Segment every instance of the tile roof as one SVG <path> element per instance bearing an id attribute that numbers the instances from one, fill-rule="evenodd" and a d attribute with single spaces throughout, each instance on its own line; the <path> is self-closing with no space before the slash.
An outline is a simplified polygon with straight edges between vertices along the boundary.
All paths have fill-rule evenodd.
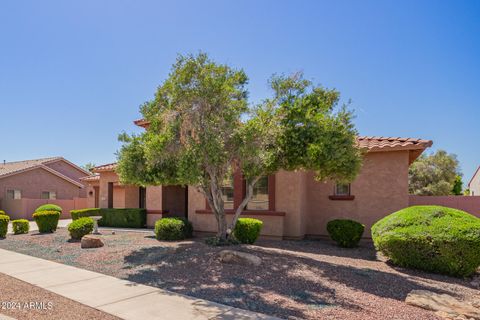
<path id="1" fill-rule="evenodd" d="M 104 172 L 113 171 L 116 169 L 117 165 L 117 163 L 111 163 L 107 164 L 94 167 L 92 170 L 92 171 L 96 173 L 99 172 Z"/>
<path id="2" fill-rule="evenodd" d="M 98 181 L 100 180 L 100 175 L 96 174 L 94 175 L 92 175 L 80 178 L 81 181 L 85 181 L 89 182 Z"/>
<path id="3" fill-rule="evenodd" d="M 134 123 L 135 125 L 145 128 L 147 128 L 149 124 L 149 121 L 145 119 L 137 119 L 139 120 L 135 120 Z"/>
<path id="4" fill-rule="evenodd" d="M 51 157 L 47 158 L 37 159 L 12 162 L 0 163 L 0 176 L 8 175 L 12 174 L 45 164 L 54 161 L 59 160 L 64 158 L 61 157 Z"/>
<path id="5" fill-rule="evenodd" d="M 70 162 L 66 160 L 62 157 L 49 157 L 51 158 L 46 158 L 20 161 L 0 163 L 0 179 L 13 175 L 36 169 L 42 169 L 47 171 L 65 180 L 82 188 L 85 186 L 77 181 L 47 166 L 47 164 L 61 160 L 66 162 L 78 168 L 83 171 L 85 171 Z"/>
<path id="6" fill-rule="evenodd" d="M 391 137 L 369 136 L 359 136 L 357 138 L 358 144 L 360 148 L 366 148 L 369 152 L 378 151 L 384 151 L 407 150 L 422 150 L 432 145 L 432 140 L 427 140 L 412 138 Z"/>

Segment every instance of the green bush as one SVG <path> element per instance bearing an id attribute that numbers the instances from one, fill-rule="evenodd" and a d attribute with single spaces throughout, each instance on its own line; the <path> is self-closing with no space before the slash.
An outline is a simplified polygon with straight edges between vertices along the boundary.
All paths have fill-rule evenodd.
<path id="1" fill-rule="evenodd" d="M 2 215 L 9 216 L 4 212 L 6 211 L 0 210 L 0 215 Z"/>
<path id="2" fill-rule="evenodd" d="M 236 239 L 245 244 L 253 244 L 258 238 L 263 225 L 263 223 L 261 220 L 250 218 L 239 218 L 236 224 L 233 232 Z"/>
<path id="3" fill-rule="evenodd" d="M 8 226 L 10 219 L 7 215 L 0 215 L 0 238 L 5 238 L 8 230 Z"/>
<path id="4" fill-rule="evenodd" d="M 155 226 L 155 235 L 158 240 L 182 240 L 190 236 L 193 230 L 190 223 L 184 219 L 172 217 L 170 218 L 162 218 L 156 221 Z"/>
<path id="5" fill-rule="evenodd" d="M 353 220 L 345 219 L 336 219 L 328 222 L 327 225 L 327 230 L 332 240 L 334 240 L 339 246 L 349 248 L 356 247 L 358 244 L 363 234 L 365 227 L 364 225 L 360 223 Z"/>
<path id="6" fill-rule="evenodd" d="M 404 267 L 420 269 L 431 272 L 461 277 L 472 275 L 480 265 L 480 219 L 460 210 L 438 206 L 413 206 L 398 211 L 378 221 L 372 228 L 372 238 L 376 248 L 389 258 L 394 264 Z"/>
<path id="7" fill-rule="evenodd" d="M 13 231 L 15 235 L 20 234 L 27 234 L 29 231 L 29 221 L 25 219 L 20 219 L 16 220 L 13 220 L 12 223 Z"/>
<path id="8" fill-rule="evenodd" d="M 58 224 L 58 223 L 60 216 L 60 212 L 56 211 L 39 211 L 41 212 L 36 212 L 32 215 L 38 227 L 40 233 L 51 233 L 56 231 Z"/>
<path id="9" fill-rule="evenodd" d="M 70 212 L 73 220 L 76 220 L 82 217 L 97 216 L 102 216 L 102 219 L 98 221 L 98 226 L 109 227 L 141 228 L 146 226 L 146 210 L 137 208 L 116 209 L 98 208 L 87 208 L 89 209 L 75 210 L 71 210 Z"/>
<path id="10" fill-rule="evenodd" d="M 93 231 L 94 227 L 94 220 L 91 218 L 87 217 L 83 217 L 78 219 L 69 224 L 68 228 L 71 238 L 75 240 L 79 240 L 84 236 L 91 233 Z"/>
<path id="11" fill-rule="evenodd" d="M 62 211 L 62 208 L 60 206 L 52 204 L 46 204 L 38 207 L 35 211 L 35 212 L 48 211 L 56 211 L 60 213 L 61 215 Z"/>

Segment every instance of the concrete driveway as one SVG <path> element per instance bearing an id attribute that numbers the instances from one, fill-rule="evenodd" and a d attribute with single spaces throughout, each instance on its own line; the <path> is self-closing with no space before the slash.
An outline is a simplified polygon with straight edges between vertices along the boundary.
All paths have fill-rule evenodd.
<path id="1" fill-rule="evenodd" d="M 72 221 L 72 219 L 60 219 L 58 224 L 58 228 L 66 228 Z M 34 231 L 38 231 L 38 228 L 34 220 L 29 222 L 30 228 L 30 232 Z M 8 227 L 8 231 L 7 234 L 13 234 L 12 223 L 10 222 Z"/>

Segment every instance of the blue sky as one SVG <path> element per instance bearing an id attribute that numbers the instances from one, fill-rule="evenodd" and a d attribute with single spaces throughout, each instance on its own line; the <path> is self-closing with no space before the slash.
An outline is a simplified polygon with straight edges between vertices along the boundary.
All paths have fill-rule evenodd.
<path id="1" fill-rule="evenodd" d="M 250 78 L 249 86 L 251 102 L 255 102 L 269 95 L 267 80 L 273 73 L 289 73 L 302 70 L 308 78 L 327 87 L 338 89 L 345 100 L 350 99 L 356 112 L 356 125 L 362 135 L 421 137 L 435 141 L 432 151 L 441 148 L 458 155 L 467 182 L 480 162 L 480 18 L 480 1 L 364 1 L 168 1 L 12 1 L 0 1 L 0 124 L 3 137 L 0 150 L 0 159 L 10 161 L 47 156 L 60 155 L 79 164 L 112 162 L 119 147 L 117 136 L 121 131 L 133 132 L 138 131 L 131 121 L 139 117 L 138 106 L 152 97 L 156 88 L 165 78 L 177 54 L 205 51 L 216 60 L 245 70 Z"/>

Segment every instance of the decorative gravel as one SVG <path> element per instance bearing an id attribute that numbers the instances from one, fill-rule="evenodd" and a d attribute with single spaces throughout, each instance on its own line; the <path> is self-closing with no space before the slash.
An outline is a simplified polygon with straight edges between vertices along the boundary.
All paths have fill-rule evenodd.
<path id="1" fill-rule="evenodd" d="M 343 249 L 326 240 L 316 241 L 260 241 L 254 246 L 242 245 L 227 248 L 255 254 L 262 259 L 262 265 L 257 267 L 223 264 L 218 261 L 218 252 L 226 248 L 206 246 L 202 239 L 179 242 L 159 242 L 150 234 L 126 232 L 102 235 L 106 246 L 96 249 L 81 249 L 79 242 L 69 242 L 66 229 L 59 229 L 56 234 L 44 235 L 34 234 L 10 236 L 0 242 L 1 248 L 15 251 L 67 264 L 192 296 L 262 313 L 292 319 L 440 319 L 431 312 L 405 304 L 404 299 L 411 290 L 418 289 L 450 294 L 461 299 L 471 297 L 479 293 L 470 284 L 469 279 L 459 279 L 393 267 L 382 258 L 377 256 L 371 244 L 365 243 L 354 249 Z"/>
<path id="2" fill-rule="evenodd" d="M 94 319 L 111 320 L 120 320 L 116 317 L 105 313 L 40 288 L 6 275 L 0 273 L 0 319 L 2 314 L 20 320 L 24 319 L 29 320 L 33 319 L 38 320 L 61 320 L 65 319 L 74 320 Z"/>

